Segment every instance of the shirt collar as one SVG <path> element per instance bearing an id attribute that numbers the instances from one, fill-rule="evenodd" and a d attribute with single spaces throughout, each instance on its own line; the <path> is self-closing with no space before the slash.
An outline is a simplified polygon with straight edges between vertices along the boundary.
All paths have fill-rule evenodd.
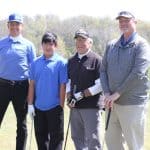
<path id="1" fill-rule="evenodd" d="M 20 35 L 16 37 L 9 36 L 9 40 L 10 40 L 15 43 L 18 42 L 20 42 L 21 43 L 23 38 L 22 35 Z"/>
<path id="2" fill-rule="evenodd" d="M 82 54 L 79 54 L 78 52 L 78 58 L 81 59 L 82 59 L 85 55 L 86 57 L 91 50 L 90 48 L 86 53 Z"/>
<path id="3" fill-rule="evenodd" d="M 128 45 L 128 44 L 134 40 L 137 34 L 137 32 L 133 32 L 129 37 L 127 40 L 125 40 L 123 34 L 120 39 L 121 44 L 123 47 Z"/>
<path id="4" fill-rule="evenodd" d="M 55 61 L 57 56 L 57 54 L 55 52 L 50 58 L 46 58 L 43 54 L 42 57 L 42 59 L 46 61 Z"/>

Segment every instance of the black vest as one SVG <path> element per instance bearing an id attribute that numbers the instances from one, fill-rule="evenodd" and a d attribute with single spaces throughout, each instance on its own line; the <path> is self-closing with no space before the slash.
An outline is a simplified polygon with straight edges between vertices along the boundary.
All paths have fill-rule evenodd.
<path id="1" fill-rule="evenodd" d="M 70 80 L 71 78 L 71 92 L 72 94 L 75 93 L 82 91 L 94 85 L 96 79 L 100 78 L 100 69 L 102 58 L 95 53 L 91 51 L 87 54 L 88 55 L 82 57 L 82 59 L 80 59 L 78 58 L 78 54 L 76 53 L 73 57 L 69 59 L 68 64 L 68 74 Z M 83 99 L 77 102 L 75 106 L 77 108 L 98 108 L 98 103 L 100 95 L 101 94 L 96 94 L 98 95 L 91 96 Z"/>

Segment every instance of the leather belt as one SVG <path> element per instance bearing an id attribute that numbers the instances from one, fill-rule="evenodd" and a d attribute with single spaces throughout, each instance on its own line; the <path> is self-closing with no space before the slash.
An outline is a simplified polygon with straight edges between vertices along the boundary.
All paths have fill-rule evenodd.
<path id="1" fill-rule="evenodd" d="M 29 81 L 27 80 L 9 80 L 1 78 L 0 79 L 0 83 L 4 83 L 13 85 L 17 84 L 21 84 Z"/>

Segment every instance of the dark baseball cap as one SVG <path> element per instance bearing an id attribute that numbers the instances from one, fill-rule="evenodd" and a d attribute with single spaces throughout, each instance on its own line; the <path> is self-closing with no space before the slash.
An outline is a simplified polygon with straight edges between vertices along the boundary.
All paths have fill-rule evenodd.
<path id="1" fill-rule="evenodd" d="M 135 18 L 135 17 L 131 12 L 127 11 L 122 11 L 120 13 L 119 11 L 117 18 L 116 16 L 117 21 L 120 17 L 130 18 L 128 19 Z"/>
<path id="2" fill-rule="evenodd" d="M 80 29 L 76 31 L 75 34 L 74 38 L 76 39 L 77 37 L 81 37 L 86 39 L 90 37 L 88 32 L 83 29 Z"/>
<path id="3" fill-rule="evenodd" d="M 47 32 L 43 35 L 42 39 L 42 43 L 52 42 L 56 44 L 57 42 L 57 35 L 51 32 Z"/>
<path id="4" fill-rule="evenodd" d="M 10 14 L 8 20 L 8 22 L 14 22 L 23 23 L 23 16 L 19 14 L 13 13 L 14 14 Z"/>

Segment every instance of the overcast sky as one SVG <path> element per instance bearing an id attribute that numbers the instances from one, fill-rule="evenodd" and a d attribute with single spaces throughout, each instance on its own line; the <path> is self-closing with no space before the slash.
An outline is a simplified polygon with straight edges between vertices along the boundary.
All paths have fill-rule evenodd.
<path id="1" fill-rule="evenodd" d="M 30 16 L 34 16 L 37 14 L 45 15 L 46 14 L 53 14 L 58 16 L 62 19 L 63 19 L 74 16 L 85 15 L 97 17 L 104 17 L 108 16 L 112 18 L 115 18 L 118 12 L 122 10 L 127 10 L 132 12 L 135 14 L 136 18 L 143 20 L 150 21 L 150 13 L 149 0 L 0 0 L 0 19 L 6 19 L 10 13 L 16 12 L 25 15 Z"/>

